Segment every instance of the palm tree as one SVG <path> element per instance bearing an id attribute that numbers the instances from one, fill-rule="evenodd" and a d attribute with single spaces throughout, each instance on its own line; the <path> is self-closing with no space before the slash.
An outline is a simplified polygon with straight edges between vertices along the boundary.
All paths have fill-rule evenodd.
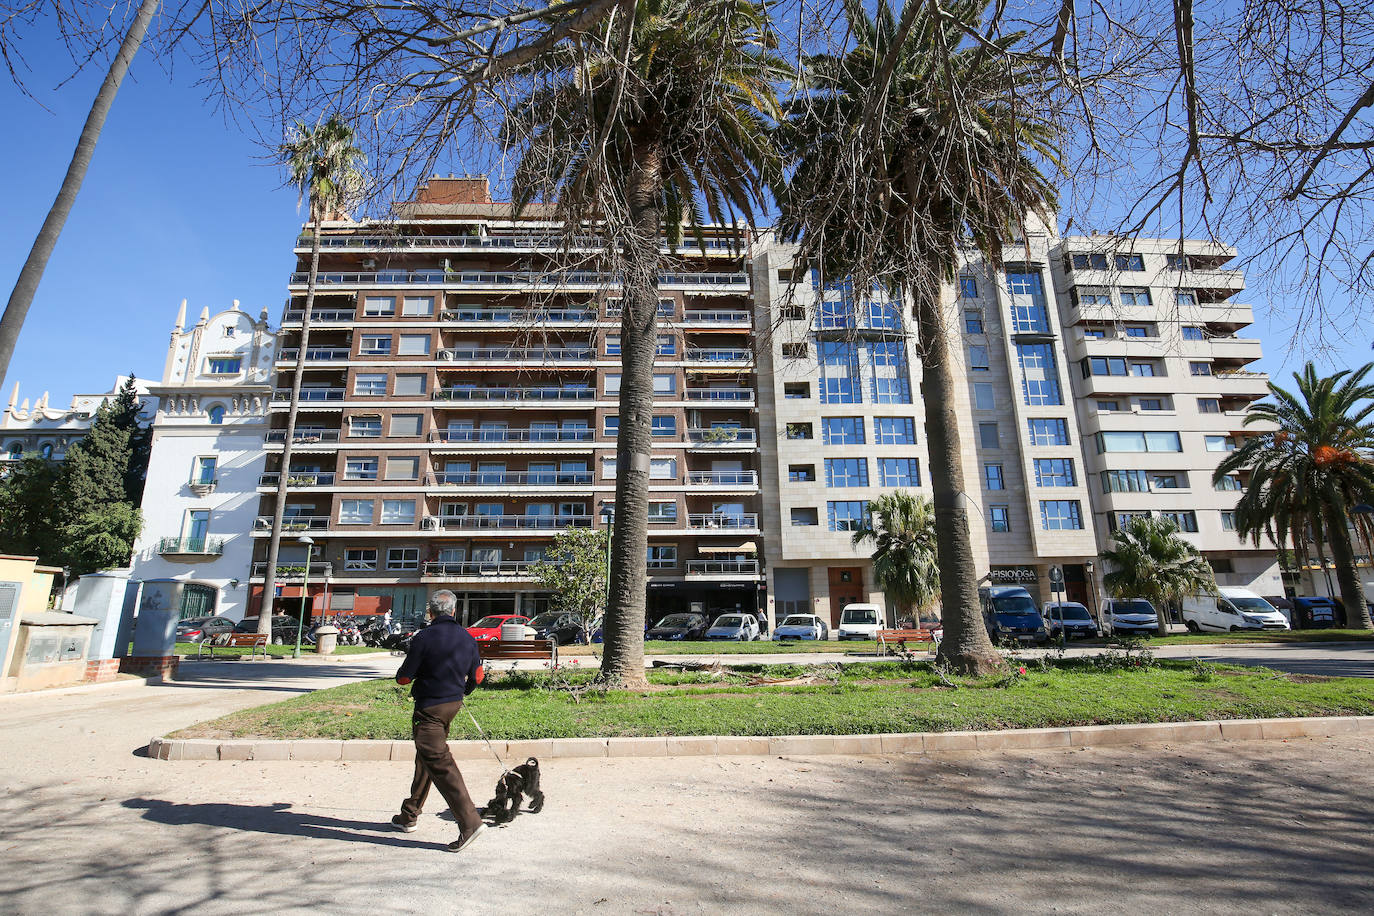
<path id="1" fill-rule="evenodd" d="M 871 18 L 861 0 L 844 2 L 854 45 L 845 54 L 811 57 L 804 87 L 788 104 L 789 115 L 780 133 L 797 166 L 782 203 L 781 234 L 801 241 L 801 257 L 827 276 L 842 276 L 904 292 L 913 303 L 935 511 L 945 636 L 939 656 L 961 672 L 982 673 L 1003 667 L 982 623 L 963 471 L 945 292 L 953 278 L 961 245 L 972 244 L 991 267 L 1001 266 L 1003 246 L 1018 235 L 1029 214 L 1049 220 L 1056 194 L 1038 163 L 1058 166 L 1052 128 L 1031 98 L 1040 64 L 1019 52 L 1020 34 L 969 44 L 966 34 L 978 34 L 983 4 L 972 0 L 934 5 L 908 0 L 899 22 L 888 0 L 879 0 Z"/>
<path id="2" fill-rule="evenodd" d="M 517 207 L 537 198 L 557 201 L 566 227 L 575 228 L 592 219 L 611 233 L 622 262 L 621 379 L 616 460 L 615 522 L 612 539 L 609 601 L 604 623 L 603 679 L 632 686 L 645 683 L 643 663 L 649 466 L 661 240 L 678 245 L 684 221 L 696 234 L 706 219 L 724 223 L 763 206 L 765 188 L 781 174 L 769 129 L 779 110 L 773 88 L 790 70 L 771 50 L 775 44 L 763 3 L 750 0 L 727 3 L 686 0 L 638 0 L 631 21 L 616 15 L 604 21 L 581 43 L 552 51 L 525 71 L 536 87 L 512 106 L 504 131 L 508 142 L 525 147 L 512 184 Z"/>
<path id="3" fill-rule="evenodd" d="M 871 556 L 875 580 L 890 600 L 896 604 L 900 617 L 908 617 L 929 607 L 939 597 L 939 572 L 937 559 L 935 514 L 932 503 L 922 495 L 899 490 L 881 495 L 868 503 L 868 517 L 851 538 L 855 547 L 872 542 L 876 548 Z"/>
<path id="4" fill-rule="evenodd" d="M 303 374 L 308 351 L 320 253 L 320 225 L 322 221 L 343 211 L 361 190 L 363 154 L 354 143 L 354 130 L 335 115 L 311 127 L 302 122 L 297 123 L 294 137 L 280 148 L 279 157 L 289 170 L 291 183 L 296 186 L 301 199 L 308 199 L 312 240 L 311 258 L 296 367 L 292 380 L 288 413 L 264 578 L 263 603 L 259 617 L 259 632 L 270 635 L 273 599 L 282 526 Z"/>
<path id="5" fill-rule="evenodd" d="M 83 183 L 108 114 L 133 59 L 141 45 L 161 0 L 143 0 L 113 59 L 90 109 L 60 188 L 17 279 L 0 322 L 0 383 L 4 379 L 28 311 L 31 306 L 45 270 Z"/>
<path id="6" fill-rule="evenodd" d="M 1271 424 L 1275 429 L 1249 437 L 1219 464 L 1213 479 L 1247 469 L 1251 476 L 1237 505 L 1237 530 L 1257 543 L 1263 534 L 1278 543 L 1290 537 L 1297 548 L 1305 541 L 1310 527 L 1324 569 L 1326 560 L 1323 540 L 1330 546 L 1348 626 L 1374 629 L 1358 576 L 1349 529 L 1350 507 L 1367 501 L 1374 488 L 1374 384 L 1365 380 L 1374 363 L 1321 378 L 1310 361 L 1295 377 L 1297 395 L 1269 382 L 1271 401 L 1254 404 L 1248 409 L 1244 424 Z"/>
<path id="7" fill-rule="evenodd" d="M 1115 532 L 1113 546 L 1103 552 L 1102 559 L 1112 568 L 1104 577 L 1104 587 L 1111 596 L 1119 599 L 1144 598 L 1156 607 L 1158 635 L 1167 635 L 1166 605 L 1189 595 L 1216 594 L 1215 578 L 1211 567 L 1196 547 L 1180 536 L 1178 525 L 1170 519 L 1159 517 L 1136 517 Z"/>

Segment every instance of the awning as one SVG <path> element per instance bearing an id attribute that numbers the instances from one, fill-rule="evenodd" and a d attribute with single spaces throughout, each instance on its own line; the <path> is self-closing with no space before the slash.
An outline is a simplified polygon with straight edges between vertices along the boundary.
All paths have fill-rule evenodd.
<path id="1" fill-rule="evenodd" d="M 724 554 L 728 555 L 739 554 L 757 554 L 756 543 L 751 541 L 738 545 L 698 545 L 698 553 L 705 554 Z"/>

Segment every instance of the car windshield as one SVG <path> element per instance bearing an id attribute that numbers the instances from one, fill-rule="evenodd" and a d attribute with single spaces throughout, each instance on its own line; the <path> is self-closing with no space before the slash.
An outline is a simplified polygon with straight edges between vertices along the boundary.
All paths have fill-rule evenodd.
<path id="1" fill-rule="evenodd" d="M 692 615 L 684 614 L 674 614 L 664 618 L 656 625 L 661 628 L 680 628 L 693 626 L 695 622 Z"/>
<path id="2" fill-rule="evenodd" d="M 744 625 L 744 617 L 737 615 L 725 615 L 718 618 L 715 622 L 714 626 L 718 628 L 737 628 Z"/>
<path id="3" fill-rule="evenodd" d="M 529 625 L 535 628 L 549 627 L 554 625 L 561 615 L 553 611 L 535 616 L 534 618 L 530 620 Z"/>
<path id="4" fill-rule="evenodd" d="M 481 619 L 472 625 L 473 628 L 484 629 L 496 628 L 500 626 L 509 619 L 512 623 L 516 619 L 498 616 L 489 616 Z"/>
<path id="5" fill-rule="evenodd" d="M 815 618 L 808 616 L 799 616 L 793 615 L 784 619 L 782 626 L 796 626 L 800 627 L 809 626 L 815 626 Z"/>
<path id="6" fill-rule="evenodd" d="M 873 624 L 877 623 L 877 613 L 875 609 L 869 608 L 853 608 L 842 611 L 841 624 Z"/>
<path id="7" fill-rule="evenodd" d="M 241 632 L 254 632 L 257 630 L 259 617 L 251 617 L 242 619 L 236 626 L 235 629 Z"/>
<path id="8" fill-rule="evenodd" d="M 1077 604 L 1063 604 L 1056 607 L 1047 608 L 1047 615 L 1057 619 L 1072 620 L 1090 620 L 1091 618 L 1084 606 Z"/>
<path id="9" fill-rule="evenodd" d="M 1142 599 L 1114 601 L 1112 611 L 1116 614 L 1138 614 L 1156 616 L 1155 610 L 1149 602 Z"/>
<path id="10" fill-rule="evenodd" d="M 1010 596 L 993 598 L 993 605 L 999 615 L 1005 614 L 1010 615 L 1034 615 L 1036 611 L 1035 605 L 1032 599 L 1025 595 L 1014 595 Z"/>
<path id="11" fill-rule="evenodd" d="M 1274 613 L 1276 609 L 1263 599 L 1256 597 L 1229 597 L 1228 600 L 1240 610 L 1266 614 L 1270 613 Z"/>

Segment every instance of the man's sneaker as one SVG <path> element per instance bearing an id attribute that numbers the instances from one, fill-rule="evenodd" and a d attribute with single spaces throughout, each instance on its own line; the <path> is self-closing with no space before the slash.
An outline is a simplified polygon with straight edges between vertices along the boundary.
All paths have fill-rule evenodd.
<path id="1" fill-rule="evenodd" d="M 461 838 L 447 845 L 448 851 L 457 852 L 467 848 L 485 831 L 485 824 L 479 824 L 472 832 L 460 837 Z"/>
<path id="2" fill-rule="evenodd" d="M 415 822 L 409 822 L 404 819 L 402 815 L 396 815 L 391 818 L 390 823 L 394 829 L 404 833 L 411 833 L 416 831 L 417 827 Z"/>

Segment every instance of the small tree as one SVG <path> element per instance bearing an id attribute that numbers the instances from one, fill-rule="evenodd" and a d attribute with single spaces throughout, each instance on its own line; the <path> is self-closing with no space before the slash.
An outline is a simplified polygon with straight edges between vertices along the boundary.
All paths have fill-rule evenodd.
<path id="1" fill-rule="evenodd" d="M 930 500 L 922 495 L 899 490 L 878 497 L 868 503 L 868 517 L 861 528 L 853 534 L 852 541 L 855 546 L 870 542 L 876 544 L 872 559 L 875 580 L 890 600 L 895 603 L 902 616 L 910 616 L 913 609 L 918 613 L 927 608 L 939 597 L 940 589 L 934 505 Z"/>
<path id="2" fill-rule="evenodd" d="M 118 399 L 101 404 L 87 436 L 69 450 L 55 486 L 53 527 L 61 533 L 63 544 L 63 561 L 77 575 L 128 563 L 134 544 L 142 525 L 141 515 L 129 495 L 130 479 L 139 477 L 134 470 L 134 439 L 139 430 L 136 424 L 131 428 L 123 418 L 129 413 L 129 405 L 120 406 L 121 400 L 134 396 L 130 381 Z"/>
<path id="3" fill-rule="evenodd" d="M 1112 568 L 1104 577 L 1104 587 L 1112 597 L 1120 599 L 1141 598 L 1151 601 L 1157 611 L 1157 631 L 1160 636 L 1167 635 L 1166 604 L 1192 594 L 1216 595 L 1217 590 L 1213 571 L 1198 549 L 1179 535 L 1179 526 L 1171 520 L 1159 517 L 1136 517 L 1116 532 L 1114 546 L 1103 552 L 1102 557 Z"/>
<path id="4" fill-rule="evenodd" d="M 553 605 L 560 611 L 578 616 L 585 640 L 590 645 L 595 618 L 604 611 L 607 591 L 607 564 L 608 532 L 584 528 L 569 528 L 556 533 L 553 545 L 542 559 L 531 565 L 530 573 L 539 584 L 551 592 Z"/>
<path id="5" fill-rule="evenodd" d="M 56 523 L 55 510 L 57 503 L 53 496 L 60 475 L 60 465 L 53 461 L 38 457 L 29 457 L 10 467 L 0 483 L 0 554 L 37 556 L 42 564 L 61 565 L 65 562 L 64 540 Z"/>

